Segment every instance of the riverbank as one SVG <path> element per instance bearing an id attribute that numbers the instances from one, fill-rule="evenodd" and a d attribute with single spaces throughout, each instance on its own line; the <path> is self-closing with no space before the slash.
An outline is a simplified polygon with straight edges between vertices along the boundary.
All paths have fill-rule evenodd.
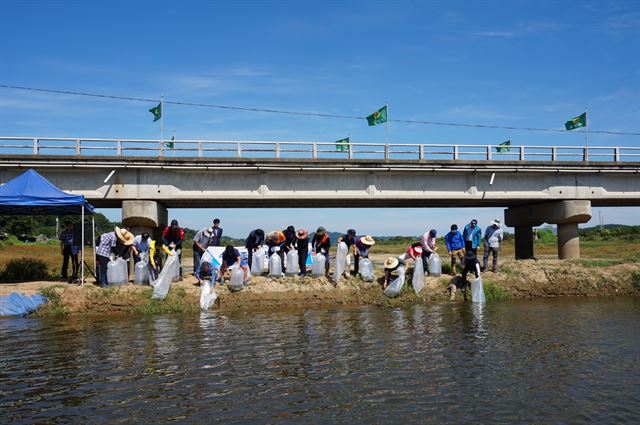
<path id="1" fill-rule="evenodd" d="M 216 287 L 219 298 L 212 310 L 227 311 L 248 311 L 290 308 L 325 307 L 340 305 L 359 305 L 396 306 L 415 303 L 450 302 L 446 288 L 455 278 L 450 276 L 426 277 L 424 289 L 418 296 L 409 283 L 398 298 L 389 299 L 382 293 L 379 269 L 376 282 L 364 282 L 358 278 L 344 279 L 336 286 L 326 278 L 313 278 L 285 277 L 277 280 L 266 277 L 253 277 L 248 288 L 236 293 L 230 292 L 226 286 Z M 608 259 L 591 259 L 566 261 L 551 260 L 507 261 L 502 265 L 499 273 L 483 273 L 483 280 L 487 301 L 492 302 L 509 299 L 564 296 L 589 296 L 640 295 L 640 264 Z M 51 301 L 36 314 L 43 316 L 77 314 L 100 314 L 123 313 L 151 314 L 172 313 L 195 313 L 199 311 L 199 300 L 200 290 L 193 277 L 185 277 L 184 282 L 174 282 L 167 298 L 163 301 L 151 300 L 152 288 L 130 285 L 103 289 L 89 283 L 84 286 L 38 282 L 0 285 L 0 296 L 14 291 L 29 294 L 42 293 Z M 460 292 L 453 302 L 464 302 Z"/>

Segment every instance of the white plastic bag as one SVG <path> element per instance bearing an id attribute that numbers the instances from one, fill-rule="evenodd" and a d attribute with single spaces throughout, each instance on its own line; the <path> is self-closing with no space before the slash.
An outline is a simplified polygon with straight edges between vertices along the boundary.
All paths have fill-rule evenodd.
<path id="1" fill-rule="evenodd" d="M 316 253 L 312 258 L 312 272 L 311 270 L 312 277 L 320 277 L 324 275 L 325 271 L 325 263 L 326 259 L 324 255 L 320 253 Z"/>
<path id="2" fill-rule="evenodd" d="M 228 286 L 231 291 L 239 291 L 244 289 L 244 272 L 242 268 L 235 266 L 229 269 L 230 275 Z"/>
<path id="3" fill-rule="evenodd" d="M 282 275 L 282 262 L 280 257 L 277 253 L 273 253 L 269 258 L 269 276 L 275 278 L 280 278 Z"/>
<path id="4" fill-rule="evenodd" d="M 134 284 L 139 285 L 146 285 L 149 281 L 149 275 L 148 266 L 146 262 L 141 260 L 135 264 L 134 269 Z"/>
<path id="5" fill-rule="evenodd" d="M 292 276 L 296 275 L 299 271 L 299 256 L 297 250 L 291 249 L 286 255 L 286 275 Z"/>
<path id="6" fill-rule="evenodd" d="M 157 299 L 164 300 L 170 288 L 173 276 L 176 275 L 179 270 L 180 264 L 177 254 L 172 250 L 173 255 L 169 256 L 158 278 L 154 283 L 154 288 L 152 296 L 152 299 Z"/>
<path id="7" fill-rule="evenodd" d="M 367 258 L 361 258 L 359 261 L 359 272 L 362 278 L 366 282 L 372 282 L 374 279 L 373 269 L 371 261 Z"/>
<path id="8" fill-rule="evenodd" d="M 208 310 L 215 302 L 217 298 L 217 294 L 213 288 L 209 280 L 205 280 L 201 286 L 200 305 L 201 309 L 204 311 Z"/>
<path id="9" fill-rule="evenodd" d="M 110 261 L 107 265 L 107 283 L 112 286 L 119 285 L 123 285 L 128 283 L 128 275 L 127 262 L 119 257 L 114 260 Z"/>
<path id="10" fill-rule="evenodd" d="M 415 292 L 417 294 L 423 289 L 424 285 L 424 272 L 422 260 L 418 257 L 414 263 L 414 268 L 412 281 L 412 285 Z"/>
<path id="11" fill-rule="evenodd" d="M 403 266 L 399 266 L 397 270 L 398 272 L 398 277 L 389 283 L 388 287 L 384 290 L 384 294 L 388 297 L 393 298 L 397 297 L 400 293 L 404 285 L 405 275 L 405 271 Z"/>
<path id="12" fill-rule="evenodd" d="M 257 276 L 263 275 L 264 270 L 265 256 L 265 252 L 260 248 L 254 252 L 252 257 L 251 274 Z"/>
<path id="13" fill-rule="evenodd" d="M 333 282 L 337 285 L 340 279 L 347 268 L 346 264 L 346 260 L 348 255 L 348 248 L 345 242 L 339 242 L 337 248 L 335 260 L 335 265 L 334 269 Z"/>
<path id="14" fill-rule="evenodd" d="M 437 253 L 434 252 L 429 256 L 428 263 L 429 270 L 428 271 L 430 276 L 440 276 L 442 272 L 442 269 L 440 259 Z"/>
<path id="15" fill-rule="evenodd" d="M 471 282 L 472 302 L 477 303 L 486 303 L 482 280 L 480 276 Z"/>

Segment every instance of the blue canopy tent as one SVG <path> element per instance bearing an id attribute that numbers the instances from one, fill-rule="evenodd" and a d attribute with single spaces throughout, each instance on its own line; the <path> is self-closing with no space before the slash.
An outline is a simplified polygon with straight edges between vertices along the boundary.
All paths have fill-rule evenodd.
<path id="1" fill-rule="evenodd" d="M 94 209 L 85 199 L 82 195 L 69 194 L 61 190 L 35 171 L 30 169 L 0 187 L 0 215 L 81 215 L 82 227 L 81 235 L 82 241 L 82 252 L 81 269 L 82 283 L 84 283 L 84 268 L 85 264 L 84 247 L 85 234 L 84 229 L 85 214 L 93 215 Z M 95 241 L 95 221 L 92 220 L 93 232 Z"/>

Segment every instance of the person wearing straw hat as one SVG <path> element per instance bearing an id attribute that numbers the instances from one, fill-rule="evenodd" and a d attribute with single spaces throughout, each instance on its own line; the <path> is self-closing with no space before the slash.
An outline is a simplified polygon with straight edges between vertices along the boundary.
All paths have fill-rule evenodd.
<path id="1" fill-rule="evenodd" d="M 98 265 L 98 284 L 103 287 L 108 286 L 107 273 L 107 267 L 110 260 L 110 256 L 115 253 L 118 242 L 123 245 L 133 245 L 134 236 L 127 229 L 120 229 L 117 225 L 114 231 L 105 233 L 99 236 L 96 246 L 96 258 Z"/>
<path id="2" fill-rule="evenodd" d="M 357 275 L 359 271 L 359 262 L 360 258 L 368 258 L 369 250 L 376 243 L 374 239 L 370 234 L 365 236 L 359 237 L 355 241 L 353 246 L 354 258 L 354 274 Z"/>
<path id="3" fill-rule="evenodd" d="M 484 242 L 483 269 L 486 270 L 488 262 L 489 255 L 492 254 L 492 272 L 496 273 L 498 265 L 498 254 L 503 236 L 503 232 L 500 221 L 499 219 L 495 219 L 490 226 L 485 229 Z"/>
<path id="4" fill-rule="evenodd" d="M 296 237 L 297 239 L 296 244 L 298 255 L 299 267 L 300 271 L 298 275 L 303 277 L 306 276 L 306 264 L 309 251 L 309 239 L 308 232 L 304 229 L 299 229 L 296 233 Z"/>
<path id="5" fill-rule="evenodd" d="M 116 245 L 114 249 L 114 254 L 127 262 L 127 279 L 129 274 L 130 270 L 129 264 L 132 256 L 137 256 L 138 252 L 134 244 L 135 240 L 135 236 L 128 229 L 116 227 Z"/>
<path id="6" fill-rule="evenodd" d="M 331 244 L 329 235 L 327 233 L 324 227 L 320 226 L 316 231 L 312 239 L 311 245 L 313 250 L 312 254 L 322 253 L 325 257 L 325 273 L 329 276 L 330 261 L 330 257 L 329 252 Z"/>
<path id="7" fill-rule="evenodd" d="M 404 267 L 404 263 L 400 261 L 397 257 L 388 257 L 384 263 L 384 276 L 383 289 L 386 289 L 390 282 L 397 278 L 399 275 L 399 268 Z"/>

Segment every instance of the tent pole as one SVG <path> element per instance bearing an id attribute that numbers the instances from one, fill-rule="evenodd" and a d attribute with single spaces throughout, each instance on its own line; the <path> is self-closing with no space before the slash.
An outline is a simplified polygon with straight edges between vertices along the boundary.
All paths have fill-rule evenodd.
<path id="1" fill-rule="evenodd" d="M 82 204 L 81 207 L 81 221 L 82 225 L 81 236 L 82 249 L 81 272 L 81 286 L 85 286 L 84 285 L 85 274 L 84 276 L 85 269 L 84 265 L 85 263 L 85 239 L 84 241 L 85 235 L 85 231 L 84 227 L 85 221 L 84 212 L 84 204 Z"/>
<path id="2" fill-rule="evenodd" d="M 96 240 L 95 233 L 95 212 L 92 216 L 92 240 L 93 254 L 94 274 L 95 272 L 97 277 L 97 270 L 96 257 L 95 250 L 96 252 L 95 241 Z"/>

